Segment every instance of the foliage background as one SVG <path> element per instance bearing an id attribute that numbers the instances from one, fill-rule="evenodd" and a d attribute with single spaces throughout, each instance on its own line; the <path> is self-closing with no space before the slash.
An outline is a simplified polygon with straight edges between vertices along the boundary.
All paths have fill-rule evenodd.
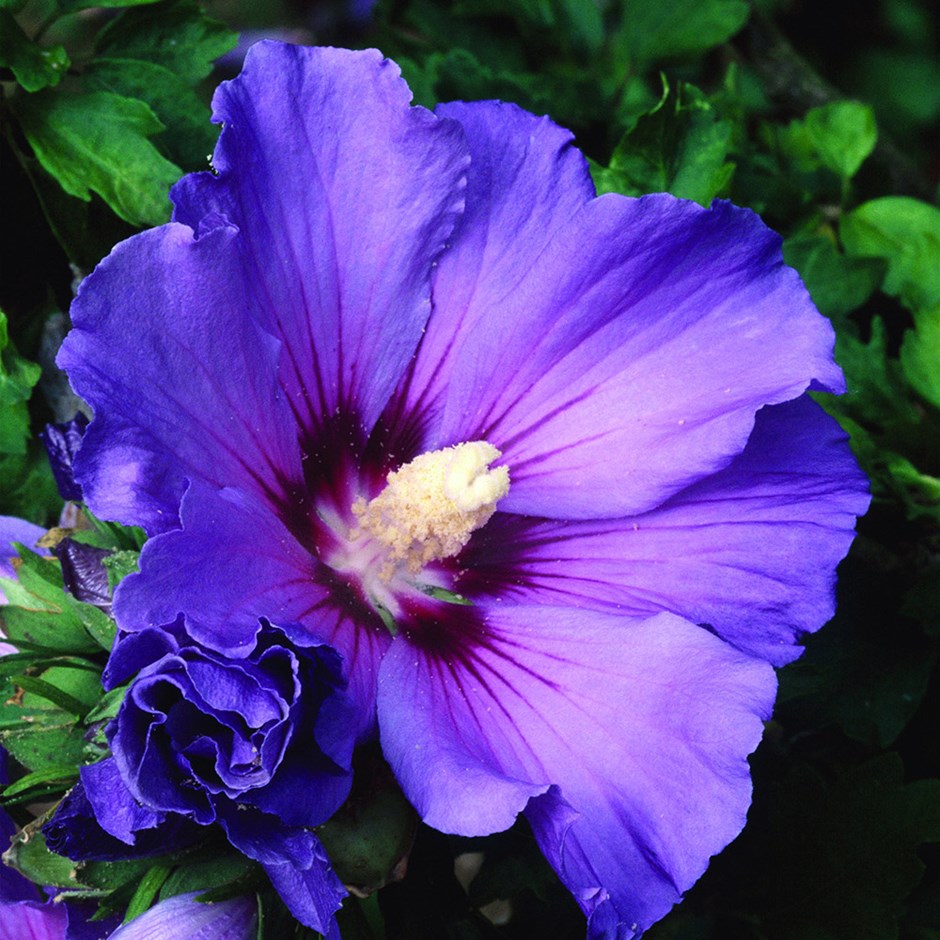
<path id="1" fill-rule="evenodd" d="M 753 208 L 785 237 L 785 252 L 838 332 L 837 356 L 848 376 L 849 394 L 823 402 L 851 434 L 856 454 L 873 481 L 874 504 L 840 573 L 838 615 L 808 642 L 804 658 L 782 672 L 778 709 L 754 758 L 755 797 L 747 828 L 674 912 L 648 934 L 654 940 L 940 940 L 940 312 L 940 14 L 931 0 L 671 0 L 388 0 L 370 12 L 368 2 L 228 0 L 0 0 L 0 512 L 55 526 L 62 505 L 37 435 L 48 421 L 71 418 L 77 404 L 52 364 L 74 285 L 117 240 L 169 217 L 166 189 L 183 172 L 204 168 L 215 138 L 206 103 L 217 80 L 234 74 L 247 43 L 265 34 L 303 42 L 377 47 L 400 63 L 419 103 L 498 96 L 571 127 L 591 161 L 599 190 L 635 194 L 663 190 L 707 204 L 716 196 Z M 581 918 L 520 827 L 490 840 L 457 840 L 420 830 L 406 879 L 345 910 L 344 936 L 364 939 L 582 937 Z M 5 801 L 20 815 L 24 796 L 62 792 L 71 772 L 47 755 L 65 739 L 49 733 L 46 751 L 25 750 L 0 719 L 0 740 L 18 759 Z M 30 675 L 71 694 L 74 711 L 31 686 L 50 723 L 76 738 L 75 700 L 87 695 L 82 729 L 105 714 L 91 691 L 32 662 Z M 465 892 L 452 875 L 456 854 L 483 849 L 484 866 Z M 114 534 L 108 550 L 135 548 L 133 538 Z M 48 599 L 46 615 L 65 613 Z M 83 743 L 75 760 L 94 757 Z"/>

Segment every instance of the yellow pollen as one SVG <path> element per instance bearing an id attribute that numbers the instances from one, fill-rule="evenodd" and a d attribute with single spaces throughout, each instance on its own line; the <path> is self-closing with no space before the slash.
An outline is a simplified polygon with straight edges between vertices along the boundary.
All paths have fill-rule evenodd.
<path id="1" fill-rule="evenodd" d="M 489 464 L 501 456 L 501 452 L 486 441 L 473 441 L 423 454 L 388 475 L 386 488 L 368 503 L 362 496 L 354 501 L 352 509 L 361 529 L 387 547 L 387 562 L 381 573 L 382 579 L 389 580 L 396 568 L 403 565 L 412 574 L 417 574 L 427 563 L 456 555 L 467 543 L 472 533 L 486 523 L 495 511 L 497 502 L 508 493 L 510 480 L 507 466 L 490 468 Z"/>

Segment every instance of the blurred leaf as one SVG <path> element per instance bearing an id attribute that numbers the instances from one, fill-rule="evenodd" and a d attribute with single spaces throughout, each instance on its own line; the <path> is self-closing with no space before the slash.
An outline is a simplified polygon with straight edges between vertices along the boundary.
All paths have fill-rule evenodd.
<path id="1" fill-rule="evenodd" d="M 803 120 L 810 141 L 823 164 L 841 177 L 848 179 L 853 177 L 861 165 L 874 149 L 877 139 L 877 131 L 873 109 L 868 105 L 856 101 L 846 100 L 834 102 L 809 110 Z"/>
<path id="2" fill-rule="evenodd" d="M 940 114 L 940 63 L 934 50 L 910 51 L 895 49 L 861 48 L 852 68 L 852 86 L 863 97 L 876 107 L 882 123 L 897 133 L 908 135 L 916 128 L 935 122 Z"/>
<path id="3" fill-rule="evenodd" d="M 0 8 L 0 67 L 5 66 L 10 68 L 19 84 L 28 92 L 35 92 L 47 87 L 58 85 L 71 63 L 63 46 L 43 48 L 29 39 L 8 11 Z"/>
<path id="4" fill-rule="evenodd" d="M 625 134 L 613 153 L 608 167 L 594 167 L 592 171 L 598 193 L 615 192 L 633 195 L 668 191 L 680 198 L 691 199 L 707 206 L 728 184 L 734 169 L 733 164 L 725 162 L 731 139 L 731 125 L 718 118 L 701 92 L 693 86 L 683 83 L 672 93 L 664 81 L 664 96 L 652 111 L 640 118 L 635 127 Z"/>
<path id="5" fill-rule="evenodd" d="M 62 94 L 40 93 L 25 100 L 17 109 L 24 132 L 41 164 L 70 195 L 88 201 L 92 191 L 98 193 L 121 218 L 136 225 L 156 225 L 168 220 L 170 213 L 168 190 L 180 175 L 179 169 L 160 155 L 148 138 L 164 129 L 145 102 L 104 92 L 95 91 L 81 94 Z"/>
<path id="6" fill-rule="evenodd" d="M 40 378 L 41 368 L 19 356 L 9 339 L 6 314 L 0 309 L 0 454 L 26 454 L 29 423 L 28 401 L 33 388 Z"/>
<path id="7" fill-rule="evenodd" d="M 37 441 L 30 441 L 25 455 L 0 455 L 0 479 L 4 480 L 0 491 L 0 514 L 19 516 L 41 525 L 46 524 L 48 520 L 57 518 L 62 506 L 62 501 L 51 472 L 45 448 Z"/>
<path id="8" fill-rule="evenodd" d="M 866 762 L 829 784 L 807 765 L 797 765 L 785 780 L 765 796 L 763 802 L 752 811 L 752 843 L 759 846 L 760 857 L 751 868 L 750 882 L 759 894 L 771 893 L 761 933 L 771 940 L 801 940 L 816 936 L 836 940 L 888 940 L 898 935 L 898 921 L 903 902 L 922 877 L 924 866 L 916 853 L 919 845 L 940 840 L 940 780 L 922 780 L 904 784 L 904 768 L 898 755 L 890 753 Z"/>
<path id="9" fill-rule="evenodd" d="M 739 31 L 748 19 L 750 8 L 746 0 L 675 0 L 666 4 L 660 0 L 624 0 L 621 25 L 615 41 L 629 57 L 636 70 L 641 70 L 651 62 L 662 59 L 699 53 L 725 41 Z"/>
<path id="10" fill-rule="evenodd" d="M 799 272 L 815 303 L 822 312 L 830 316 L 840 316 L 860 307 L 873 293 L 881 282 L 885 269 L 882 259 L 849 257 L 839 251 L 833 239 L 822 235 L 800 233 L 784 242 L 784 260 Z"/>
<path id="11" fill-rule="evenodd" d="M 900 361 L 906 377 L 911 386 L 925 399 L 940 410 L 940 305 L 930 309 L 925 309 L 914 312 L 915 328 L 905 333 L 900 352 Z"/>
<path id="12" fill-rule="evenodd" d="M 840 236 L 849 255 L 885 258 L 888 268 L 883 290 L 898 297 L 913 310 L 940 307 L 940 209 L 917 199 L 901 196 L 887 196 L 864 203 L 841 220 Z"/>
<path id="13" fill-rule="evenodd" d="M 936 644 L 927 639 L 922 630 L 895 617 L 901 591 L 898 572 L 883 576 L 847 562 L 840 571 L 840 604 L 835 617 L 824 629 L 806 639 L 806 653 L 780 673 L 779 718 L 788 726 L 819 729 L 835 724 L 849 737 L 873 748 L 890 747 L 913 718 L 924 698 L 937 658 Z M 893 618 L 890 644 L 885 644 L 885 623 Z"/>
<path id="14" fill-rule="evenodd" d="M 899 612 L 917 623 L 927 636 L 936 638 L 940 636 L 940 567 L 933 567 L 921 573 L 917 578 L 913 586 L 905 593 L 904 600 Z"/>
<path id="15" fill-rule="evenodd" d="M 64 13 L 72 13 L 81 10 L 95 8 L 117 8 L 141 6 L 156 3 L 158 0 L 58 0 L 59 5 Z"/>
<path id="16" fill-rule="evenodd" d="M 208 76 L 215 60 L 233 48 L 238 36 L 221 23 L 208 18 L 193 0 L 172 0 L 154 5 L 125 10 L 102 31 L 98 38 L 97 51 L 101 57 L 124 60 L 138 59 L 164 66 L 185 83 L 192 86 Z"/>
<path id="17" fill-rule="evenodd" d="M 135 229 L 113 213 L 99 196 L 93 195 L 91 201 L 87 202 L 66 193 L 56 179 L 32 155 L 20 154 L 20 162 L 31 183 L 49 227 L 71 263 L 81 272 L 89 272 L 109 251 L 113 245 L 134 233 Z M 44 461 L 48 467 L 48 459 L 43 448 Z"/>
<path id="18" fill-rule="evenodd" d="M 210 109 L 179 76 L 162 65 L 138 59 L 116 59 L 100 58 L 91 63 L 84 73 L 85 85 L 90 89 L 110 92 L 144 101 L 154 112 L 166 129 L 154 136 L 153 142 L 169 160 L 187 170 L 207 169 L 207 157 L 213 152 L 219 128 L 210 122 Z"/>
<path id="19" fill-rule="evenodd" d="M 599 4 L 587 0 L 462 0 L 457 9 L 461 15 L 512 16 L 527 33 L 532 28 L 544 32 L 554 32 L 562 43 L 570 42 L 577 48 L 595 52 L 600 46 L 604 37 L 603 21 Z"/>

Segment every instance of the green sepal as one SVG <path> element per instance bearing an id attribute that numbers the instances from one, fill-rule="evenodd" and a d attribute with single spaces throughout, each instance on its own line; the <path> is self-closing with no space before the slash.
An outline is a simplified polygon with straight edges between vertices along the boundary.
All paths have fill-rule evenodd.
<path id="1" fill-rule="evenodd" d="M 92 861 L 79 863 L 77 871 L 77 880 L 82 885 L 94 889 L 111 892 L 126 888 L 127 886 L 136 884 L 159 859 L 149 858 L 130 858 L 117 861 Z"/>
<path id="2" fill-rule="evenodd" d="M 90 725 L 96 722 L 106 721 L 115 718 L 127 692 L 128 685 L 122 685 L 105 693 L 99 702 L 84 716 L 85 724 Z"/>
<path id="3" fill-rule="evenodd" d="M 0 67 L 8 67 L 22 88 L 27 92 L 36 92 L 44 88 L 57 85 L 68 70 L 70 61 L 64 47 L 56 46 L 45 48 L 36 44 L 27 36 L 8 10 L 0 8 Z"/>
<path id="4" fill-rule="evenodd" d="M 15 109 L 25 135 L 42 167 L 55 178 L 66 193 L 87 202 L 93 192 L 98 194 L 119 217 L 137 226 L 157 225 L 169 220 L 171 209 L 167 193 L 182 173 L 179 168 L 162 156 L 149 139 L 165 129 L 144 101 L 99 91 L 62 93 L 43 91 L 17 102 Z"/>
<path id="5" fill-rule="evenodd" d="M 77 866 L 74 862 L 49 850 L 41 829 L 51 815 L 51 812 L 32 821 L 13 837 L 10 847 L 3 855 L 3 861 L 18 871 L 36 884 L 72 888 L 76 887 Z"/>
<path id="6" fill-rule="evenodd" d="M 358 895 L 364 896 L 402 877 L 414 839 L 418 821 L 417 813 L 404 796 L 379 754 L 368 751 L 359 754 L 353 789 L 345 804 L 324 824 L 316 830 L 337 875 L 345 885 L 354 886 Z"/>
<path id="7" fill-rule="evenodd" d="M 0 453 L 21 455 L 26 453 L 29 423 L 28 401 L 41 373 L 39 365 L 30 362 L 19 356 L 9 339 L 7 317 L 0 309 Z"/>
<path id="8" fill-rule="evenodd" d="M 654 192 L 669 192 L 680 198 L 691 199 L 707 207 L 715 197 L 727 189 L 735 166 L 726 160 L 731 143 L 732 129 L 730 123 L 719 119 L 704 95 L 692 85 L 681 83 L 673 92 L 663 76 L 663 94 L 658 104 L 638 120 L 617 145 L 607 167 L 592 166 L 592 173 L 598 193 L 617 192 L 629 195 L 641 195 Z"/>
<path id="9" fill-rule="evenodd" d="M 208 76 L 215 60 L 233 48 L 238 35 L 221 23 L 207 17 L 198 5 L 190 0 L 171 0 L 149 6 L 125 10 L 103 29 L 97 40 L 97 57 L 113 59 L 133 59 L 151 62 L 166 68 L 191 87 Z"/>
<path id="10" fill-rule="evenodd" d="M 102 560 L 107 572 L 109 585 L 112 593 L 117 585 L 128 575 L 139 570 L 138 562 L 140 551 L 122 550 L 113 553 Z"/>
<path id="11" fill-rule="evenodd" d="M 172 865 L 164 863 L 151 866 L 140 880 L 126 910 L 123 922 L 128 923 L 151 907 L 158 893 L 172 870 Z"/>
<path id="12" fill-rule="evenodd" d="M 78 601 L 71 594 L 65 594 L 66 601 L 80 620 L 88 634 L 100 648 L 109 653 L 113 646 L 117 631 L 117 626 L 114 620 L 100 609 L 91 604 Z"/>

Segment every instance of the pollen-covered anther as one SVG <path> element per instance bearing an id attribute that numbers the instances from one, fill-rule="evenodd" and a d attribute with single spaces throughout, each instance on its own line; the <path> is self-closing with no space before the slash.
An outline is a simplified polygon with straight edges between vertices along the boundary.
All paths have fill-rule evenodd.
<path id="1" fill-rule="evenodd" d="M 509 492 L 509 469 L 504 466 L 491 468 L 490 464 L 501 456 L 501 452 L 486 441 L 472 441 L 421 455 L 387 476 L 387 487 L 370 502 L 358 497 L 351 508 L 362 531 L 380 542 L 387 548 L 387 561 L 381 576 L 387 580 L 400 565 L 416 575 L 427 563 L 456 555 L 467 543 L 472 533 L 489 521 L 499 500 Z"/>

